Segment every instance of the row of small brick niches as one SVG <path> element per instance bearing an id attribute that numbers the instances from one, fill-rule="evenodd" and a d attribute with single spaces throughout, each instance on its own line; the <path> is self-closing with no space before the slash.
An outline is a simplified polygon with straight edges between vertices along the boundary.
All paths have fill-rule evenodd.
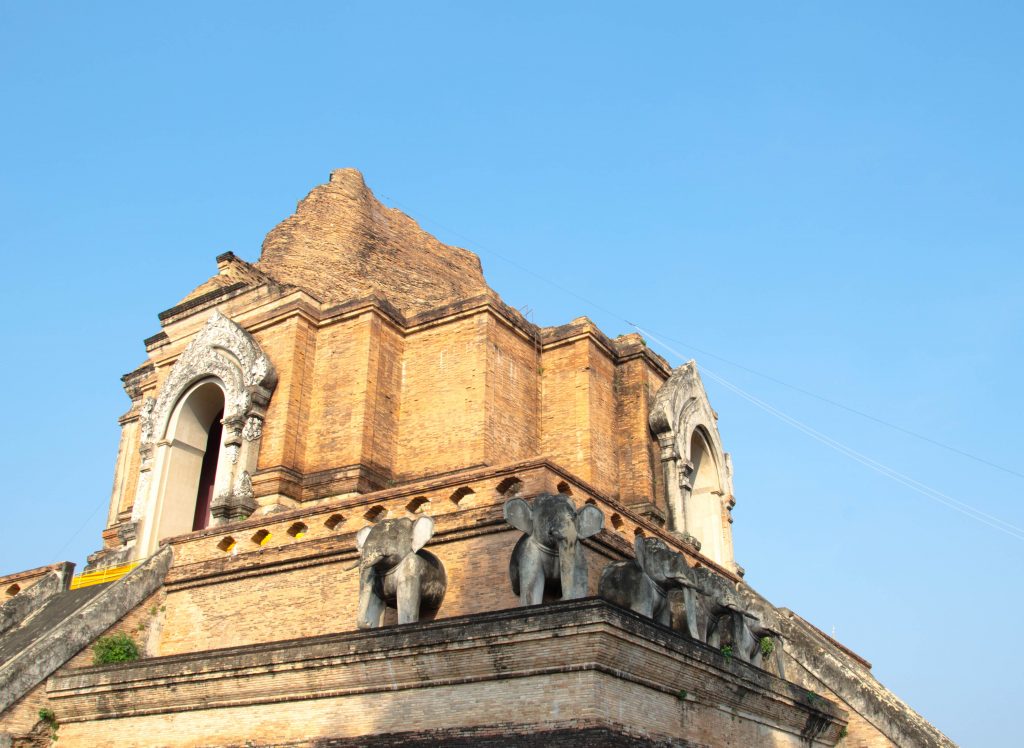
<path id="1" fill-rule="evenodd" d="M 291 545 L 301 555 L 300 545 L 351 534 L 382 519 L 428 515 L 436 518 L 455 513 L 465 514 L 468 525 L 484 521 L 479 517 L 469 518 L 470 510 L 499 507 L 511 496 L 529 499 L 543 492 L 569 494 L 579 507 L 586 503 L 594 504 L 604 512 L 606 534 L 624 541 L 616 544 L 624 550 L 631 546 L 637 535 L 657 536 L 689 558 L 691 564 L 707 566 L 732 579 L 734 575 L 679 543 L 676 538 L 618 502 L 603 496 L 576 476 L 545 460 L 536 460 L 495 468 L 477 469 L 338 500 L 326 500 L 316 505 L 249 519 L 164 540 L 173 546 L 176 566 L 261 553 L 270 549 L 284 550 Z"/>

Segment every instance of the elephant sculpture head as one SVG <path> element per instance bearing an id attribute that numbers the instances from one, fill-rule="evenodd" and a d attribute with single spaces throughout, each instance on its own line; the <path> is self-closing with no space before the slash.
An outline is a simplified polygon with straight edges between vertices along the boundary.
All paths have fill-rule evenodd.
<path id="1" fill-rule="evenodd" d="M 752 627 L 759 617 L 750 611 L 737 590 L 737 585 L 707 568 L 694 569 L 696 589 L 688 591 L 686 608 L 687 628 L 691 637 L 703 642 L 716 649 L 727 645 L 736 658 L 743 661 L 750 661 L 753 642 Z"/>
<path id="2" fill-rule="evenodd" d="M 542 603 L 547 582 L 559 584 L 563 601 L 587 596 L 588 571 L 581 541 L 600 532 L 604 522 L 604 515 L 596 506 L 586 505 L 578 511 L 570 498 L 563 494 L 539 494 L 531 504 L 520 498 L 512 498 L 504 504 L 504 515 L 507 522 L 524 533 L 514 548 L 509 567 L 512 590 L 519 597 L 522 606 Z"/>
<path id="3" fill-rule="evenodd" d="M 611 563 L 603 571 L 599 585 L 599 595 L 613 603 L 649 617 L 666 626 L 671 625 L 671 608 L 667 594 L 674 589 L 691 589 L 695 587 L 692 573 L 682 554 L 672 551 L 660 539 L 637 536 L 634 543 L 635 559 Z"/>
<path id="4" fill-rule="evenodd" d="M 663 591 L 673 588 L 694 587 L 691 571 L 682 554 L 667 547 L 663 541 L 657 538 L 638 537 L 634 541 L 635 561 L 645 576 L 657 585 Z"/>
<path id="5" fill-rule="evenodd" d="M 360 586 L 357 625 L 362 629 L 379 627 L 385 608 L 390 605 L 397 607 L 397 619 L 399 624 L 419 621 L 421 607 L 435 610 L 442 602 L 447 586 L 447 579 L 443 565 L 437 557 L 422 549 L 433 535 L 434 521 L 428 516 L 421 516 L 414 521 L 408 518 L 387 519 L 359 530 L 356 536 L 357 546 L 360 552 Z"/>

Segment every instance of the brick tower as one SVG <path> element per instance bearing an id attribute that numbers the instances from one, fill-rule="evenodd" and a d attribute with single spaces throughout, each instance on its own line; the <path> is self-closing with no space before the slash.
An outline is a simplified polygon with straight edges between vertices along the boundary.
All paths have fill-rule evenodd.
<path id="1" fill-rule="evenodd" d="M 401 212 L 381 205 L 355 170 L 342 169 L 300 202 L 295 213 L 268 233 L 256 264 L 227 253 L 216 258 L 218 273 L 159 316 L 161 330 L 145 341 L 146 361 L 122 379 L 128 396 L 103 546 L 73 583 L 66 563 L 0 579 L 8 598 L 0 608 L 0 734 L 15 745 L 46 745 L 55 729 L 63 746 L 421 745 L 948 746 L 952 743 L 872 678 L 870 664 L 786 609 L 777 609 L 744 582 L 732 545 L 732 466 L 694 363 L 673 369 L 636 334 L 610 339 L 585 317 L 558 327 L 536 327 L 489 288 L 474 253 L 441 243 Z M 115 664 L 93 664 L 95 641 L 128 634 L 140 655 Z M 551 505 L 576 524 L 542 542 L 542 507 Z M 656 552 L 680 564 L 670 584 L 647 569 Z M 610 567 L 632 582 L 612 585 Z"/>

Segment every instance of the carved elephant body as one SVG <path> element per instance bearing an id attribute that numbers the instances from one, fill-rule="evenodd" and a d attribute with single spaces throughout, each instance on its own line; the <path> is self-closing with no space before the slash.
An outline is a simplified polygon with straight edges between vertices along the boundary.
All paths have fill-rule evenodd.
<path id="1" fill-rule="evenodd" d="M 563 601 L 587 596 L 588 570 L 581 540 L 594 535 L 603 528 L 604 514 L 594 506 L 586 505 L 578 511 L 569 497 L 562 494 L 539 494 L 531 505 L 523 499 L 513 498 L 504 504 L 504 516 L 510 524 L 525 533 L 513 550 L 509 568 L 513 593 L 519 596 L 521 605 L 532 605 L 542 603 L 546 586 L 552 589 L 558 584 Z"/>
<path id="2" fill-rule="evenodd" d="M 691 636 L 717 649 L 727 644 L 737 659 L 749 661 L 754 641 L 750 623 L 758 618 L 747 611 L 734 585 L 706 568 L 694 569 L 694 575 L 697 589 L 687 591 L 687 626 Z"/>
<path id="3" fill-rule="evenodd" d="M 646 616 L 665 626 L 671 625 L 671 607 L 668 594 L 674 589 L 691 589 L 695 586 L 689 569 L 682 554 L 672 551 L 659 539 L 638 537 L 634 541 L 635 559 L 611 563 L 604 569 L 600 581 L 598 594 L 608 601 Z"/>
<path id="4" fill-rule="evenodd" d="M 362 629 L 379 627 L 385 606 L 397 607 L 398 624 L 418 622 L 421 608 L 435 609 L 440 606 L 447 588 L 447 577 L 442 563 L 436 556 L 422 549 L 433 533 L 433 519 L 423 515 L 414 522 L 407 518 L 383 520 L 374 525 L 362 528 L 357 534 L 357 545 L 360 551 L 360 587 L 357 626 Z"/>

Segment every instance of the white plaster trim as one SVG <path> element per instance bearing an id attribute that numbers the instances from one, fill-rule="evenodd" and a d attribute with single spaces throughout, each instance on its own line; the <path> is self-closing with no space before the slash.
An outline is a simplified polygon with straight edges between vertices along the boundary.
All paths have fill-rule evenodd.
<path id="1" fill-rule="evenodd" d="M 717 417 L 706 394 L 695 360 L 676 368 L 655 394 L 649 417 L 649 426 L 662 448 L 662 460 L 665 466 L 669 529 L 684 533 L 688 531 L 685 525 L 685 503 L 693 487 L 692 478 L 693 464 L 691 450 L 694 433 L 700 430 L 714 461 L 721 492 L 719 496 L 724 510 L 730 509 L 733 502 L 732 462 L 723 449 L 717 426 Z M 733 564 L 731 534 L 729 527 L 723 527 L 725 559 L 717 560 L 727 566 Z"/>
<path id="2" fill-rule="evenodd" d="M 233 486 L 255 468 L 263 431 L 262 427 L 271 395 L 277 383 L 277 374 L 271 362 L 252 336 L 216 309 L 205 325 L 195 336 L 176 361 L 156 398 L 146 398 L 140 410 L 140 473 L 132 519 L 142 523 L 135 558 L 142 557 L 155 550 L 158 539 L 155 535 L 159 522 L 160 495 L 167 477 L 153 475 L 163 471 L 165 461 L 156 454 L 165 450 L 168 429 L 178 403 L 197 383 L 207 379 L 215 379 L 224 391 L 223 445 L 227 458 L 221 468 L 230 471 L 223 479 L 218 475 L 218 484 Z"/>

